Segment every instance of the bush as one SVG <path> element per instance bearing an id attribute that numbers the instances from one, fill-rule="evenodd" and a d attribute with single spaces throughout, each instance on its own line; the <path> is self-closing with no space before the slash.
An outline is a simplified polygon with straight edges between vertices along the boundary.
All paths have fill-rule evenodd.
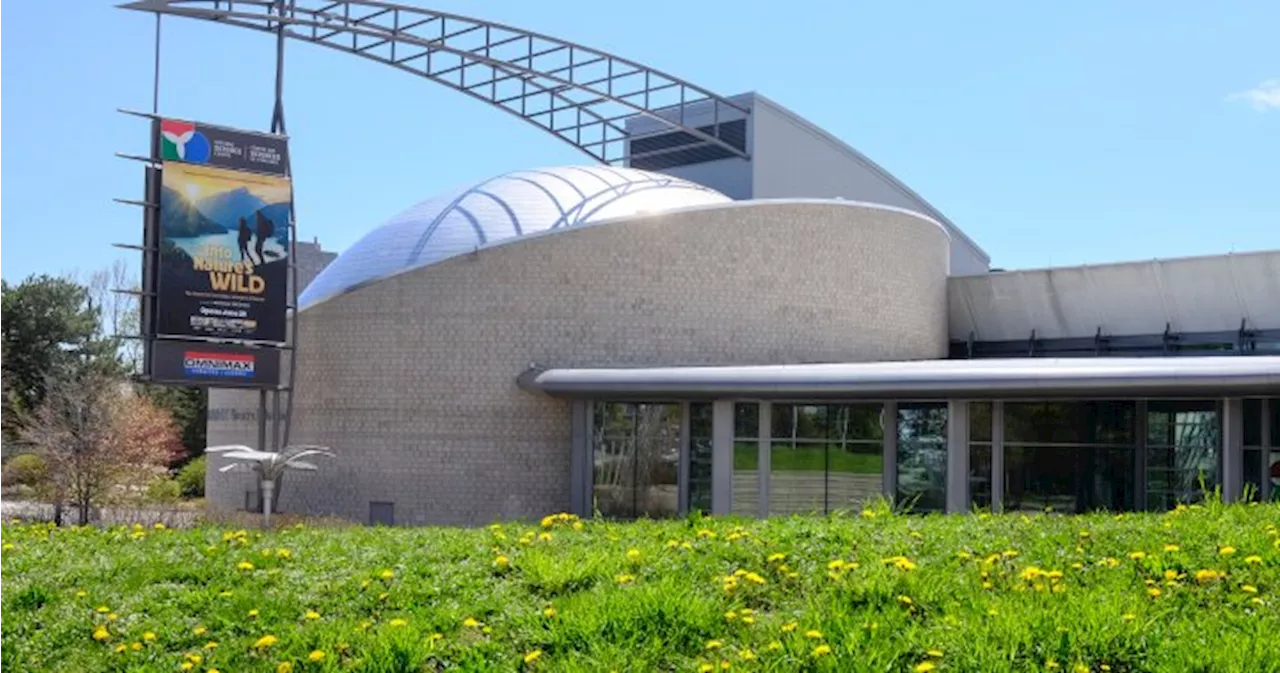
<path id="1" fill-rule="evenodd" d="M 13 457 L 3 466 L 3 482 L 4 486 L 17 485 L 34 486 L 44 481 L 48 473 L 47 464 L 43 457 L 35 454 L 22 454 Z"/>
<path id="2" fill-rule="evenodd" d="M 177 480 L 166 477 L 152 481 L 146 488 L 146 497 L 147 501 L 155 503 L 172 503 L 180 498 L 182 493 L 180 484 Z"/>
<path id="3" fill-rule="evenodd" d="M 185 498 L 198 498 L 204 496 L 205 484 L 206 458 L 202 455 L 189 462 L 180 469 L 176 478 L 177 483 L 180 487 L 181 496 Z"/>

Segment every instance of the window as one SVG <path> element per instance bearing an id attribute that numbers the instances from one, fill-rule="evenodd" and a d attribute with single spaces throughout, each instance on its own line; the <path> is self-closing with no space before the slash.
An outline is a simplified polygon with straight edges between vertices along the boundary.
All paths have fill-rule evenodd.
<path id="1" fill-rule="evenodd" d="M 1083 512 L 1100 509 L 1124 511 L 1135 509 L 1136 479 L 1135 447 L 1136 404 L 1124 401 L 1005 403 L 1005 488 L 1003 506 L 1006 511 L 1025 510 L 1068 512 Z"/>
<path id="2" fill-rule="evenodd" d="M 670 516 L 678 513 L 678 470 L 680 447 L 680 404 L 625 403 L 606 402 L 594 404 L 593 458 L 594 462 L 593 495 L 596 509 L 605 517 L 626 518 Z"/>
<path id="3" fill-rule="evenodd" d="M 898 434 L 897 503 L 914 511 L 941 511 L 945 509 L 947 454 L 947 407 L 945 403 L 913 403 L 900 405 L 898 409 L 897 430 Z"/>
<path id="4" fill-rule="evenodd" d="M 883 456 L 883 433 L 879 405 L 809 405 L 779 404 L 773 406 L 770 453 L 769 514 L 776 515 L 810 512 L 822 513 L 859 507 L 868 500 L 882 493 Z"/>
<path id="5" fill-rule="evenodd" d="M 712 466 L 713 404 L 697 402 L 689 404 L 690 421 L 689 490 L 688 507 L 690 511 L 698 510 L 707 513 L 711 512 Z"/>
<path id="6" fill-rule="evenodd" d="M 751 517 L 760 516 L 759 496 L 760 492 L 759 479 L 759 423 L 760 405 L 756 403 L 735 403 L 734 408 L 734 439 L 733 478 L 731 501 L 731 510 L 733 514 Z"/>
<path id="7" fill-rule="evenodd" d="M 969 486 L 972 506 L 982 508 L 990 508 L 992 504 L 992 402 L 975 401 L 970 403 L 969 411 L 970 417 L 970 429 Z"/>
<path id="8" fill-rule="evenodd" d="M 1148 406 L 1147 421 L 1147 508 L 1154 510 L 1172 509 L 1176 504 L 1198 501 L 1219 485 L 1220 432 L 1220 415 L 1217 403 L 1211 400 L 1190 401 L 1151 402 Z"/>

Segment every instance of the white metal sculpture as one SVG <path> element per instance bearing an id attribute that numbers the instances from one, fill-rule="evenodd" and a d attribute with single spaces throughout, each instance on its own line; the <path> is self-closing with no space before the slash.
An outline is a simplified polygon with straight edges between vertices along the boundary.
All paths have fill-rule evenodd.
<path id="1" fill-rule="evenodd" d="M 219 468 L 219 473 L 253 471 L 259 476 L 263 503 L 264 527 L 269 527 L 275 486 L 276 482 L 287 469 L 316 472 L 319 466 L 301 459 L 313 456 L 322 456 L 335 457 L 334 453 L 327 447 L 315 445 L 291 445 L 278 453 L 257 450 L 245 445 L 225 445 L 206 448 L 205 452 L 211 454 L 221 454 L 226 458 L 238 461 Z"/>

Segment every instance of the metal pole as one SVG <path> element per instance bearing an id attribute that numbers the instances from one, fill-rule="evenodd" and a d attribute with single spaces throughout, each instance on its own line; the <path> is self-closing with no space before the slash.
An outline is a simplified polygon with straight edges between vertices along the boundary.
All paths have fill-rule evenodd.
<path id="1" fill-rule="evenodd" d="M 155 15 L 155 33 L 154 56 L 153 79 L 153 100 L 152 113 L 158 115 L 158 100 L 160 81 L 161 39 L 161 15 L 158 11 Z"/>

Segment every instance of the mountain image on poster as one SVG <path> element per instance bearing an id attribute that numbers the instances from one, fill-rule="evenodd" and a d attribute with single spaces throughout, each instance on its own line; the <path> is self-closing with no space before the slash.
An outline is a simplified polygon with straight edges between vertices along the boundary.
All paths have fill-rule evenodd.
<path id="1" fill-rule="evenodd" d="M 160 258 L 157 332 L 167 335 L 206 336 L 259 341 L 283 342 L 287 295 L 288 239 L 292 202 L 291 185 L 288 178 L 166 161 L 163 168 L 159 202 Z"/>

